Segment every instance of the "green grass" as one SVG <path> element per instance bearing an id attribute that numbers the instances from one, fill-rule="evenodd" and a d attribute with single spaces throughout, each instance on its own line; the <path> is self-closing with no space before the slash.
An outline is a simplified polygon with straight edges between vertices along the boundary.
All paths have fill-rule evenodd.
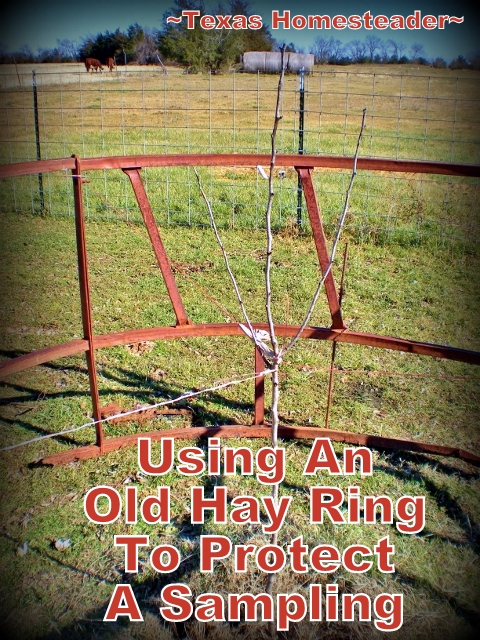
<path id="1" fill-rule="evenodd" d="M 185 478 L 173 471 L 160 479 L 139 475 L 135 447 L 57 469 L 35 465 L 40 456 L 94 441 L 91 429 L 0 453 L 2 492 L 0 547 L 2 569 L 1 606 L 7 632 L 11 638 L 185 638 L 263 637 L 265 624 L 203 625 L 190 620 L 185 628 L 165 626 L 158 614 L 160 588 L 170 581 L 187 582 L 197 594 L 212 590 L 222 594 L 264 591 L 265 576 L 257 570 L 235 575 L 230 559 L 219 565 L 212 575 L 198 573 L 198 535 L 215 532 L 230 536 L 234 544 L 269 542 L 259 526 L 191 525 L 187 508 L 192 484 L 213 488 L 212 477 Z M 382 574 L 374 569 L 358 576 L 341 569 L 334 574 L 341 592 L 404 593 L 406 619 L 394 638 L 462 638 L 479 624 L 478 526 L 480 515 L 477 469 L 455 459 L 374 450 L 374 475 L 369 477 L 302 476 L 310 443 L 285 441 L 288 472 L 280 494 L 294 497 L 292 506 L 278 539 L 284 547 L 299 534 L 310 547 L 325 542 L 342 550 L 356 541 L 371 546 L 387 533 L 396 547 L 394 575 Z M 479 348 L 477 255 L 471 251 L 456 251 L 436 243 L 419 244 L 390 240 L 362 242 L 356 230 L 347 228 L 343 239 L 350 241 L 343 314 L 350 328 L 475 349 Z M 338 345 L 331 428 L 452 445 L 479 453 L 478 422 L 479 373 L 474 366 L 368 348 Z M 2 219 L 2 350 L 5 357 L 81 336 L 73 219 L 3 214 Z M 114 401 L 124 408 L 157 401 L 253 372 L 252 344 L 241 338 L 197 338 L 153 343 L 139 353 L 124 346 L 96 351 L 102 405 Z M 88 220 L 87 233 L 94 331 L 99 333 L 174 323 L 174 317 L 143 226 Z M 1 447 L 86 422 L 91 412 L 84 357 L 74 356 L 8 377 L 0 387 L 2 403 Z M 161 232 L 188 314 L 196 322 L 234 321 L 241 318 L 211 229 L 162 225 Z M 308 520 L 308 487 L 315 484 L 359 485 L 362 495 L 425 495 L 426 527 L 417 537 L 400 535 L 393 524 L 311 526 Z M 282 365 L 280 415 L 284 423 L 323 427 L 331 345 L 302 340 Z M 273 274 L 274 314 L 277 322 L 300 322 L 319 275 L 311 234 L 291 226 L 276 232 Z M 82 499 L 89 488 L 106 483 L 122 491 L 125 483 L 137 485 L 140 498 L 153 493 L 157 484 L 172 485 L 172 523 L 156 527 L 116 523 L 100 527 L 86 520 Z M 106 425 L 107 436 L 178 426 L 250 423 L 254 414 L 252 382 L 198 397 L 188 403 L 193 416 L 173 416 L 141 424 Z M 263 287 L 264 231 L 224 228 L 221 233 L 253 321 L 264 319 Z M 149 534 L 151 546 L 164 543 L 177 546 L 185 560 L 173 576 L 157 575 L 149 565 L 147 550 L 142 549 L 139 575 L 124 574 L 122 550 L 113 547 L 114 534 Z M 101 622 L 115 583 L 131 582 L 145 618 L 143 625 Z M 299 636 L 373 638 L 373 623 L 321 623 L 318 629 L 304 622 L 298 626 Z M 324 584 L 328 578 L 312 572 L 300 577 L 287 568 L 276 579 L 275 590 L 307 594 L 309 581 Z M 221 477 L 219 483 L 227 486 L 229 499 L 241 494 L 268 495 L 270 490 L 249 477 Z M 311 323 L 329 326 L 328 309 L 322 296 Z M 227 443 L 256 450 L 268 442 L 240 440 Z M 68 538 L 72 545 L 63 552 L 54 548 L 54 540 Z M 29 547 L 24 557 L 15 551 L 27 540 Z M 339 277 L 340 247 L 334 273 Z"/>

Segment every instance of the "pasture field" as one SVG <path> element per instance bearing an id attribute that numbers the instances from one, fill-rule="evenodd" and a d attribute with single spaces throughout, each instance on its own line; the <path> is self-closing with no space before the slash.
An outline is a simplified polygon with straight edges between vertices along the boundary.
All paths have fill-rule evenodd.
<path id="1" fill-rule="evenodd" d="M 136 447 L 52 469 L 36 464 L 43 455 L 95 441 L 92 427 L 71 434 L 0 452 L 2 502 L 0 509 L 1 616 L 8 638 L 224 639 L 268 638 L 265 622 L 166 624 L 159 613 L 161 587 L 170 582 L 187 582 L 195 595 L 212 591 L 222 594 L 265 591 L 265 575 L 253 567 L 245 574 L 234 573 L 232 558 L 219 563 L 212 575 L 199 573 L 199 538 L 206 533 L 223 533 L 235 544 L 268 544 L 260 525 L 190 524 L 190 486 L 227 486 L 229 500 L 238 495 L 268 495 L 271 491 L 248 476 L 186 478 L 173 471 L 160 479 L 139 473 Z M 473 638 L 480 623 L 479 469 L 453 458 L 375 450 L 372 477 L 302 476 L 310 442 L 284 441 L 288 470 L 280 494 L 294 498 L 278 541 L 285 548 L 299 534 L 310 548 L 323 542 L 343 549 L 358 541 L 371 547 L 386 534 L 395 546 L 395 573 L 351 573 L 340 567 L 334 574 L 296 574 L 288 568 L 277 575 L 274 591 L 307 594 L 310 583 L 336 582 L 341 593 L 403 593 L 405 621 L 392 640 Z M 342 312 L 349 328 L 480 350 L 477 181 L 453 178 L 380 175 L 360 171 L 353 190 L 350 212 L 333 270 L 338 284 L 345 242 L 349 247 Z M 88 76 L 88 89 L 51 79 L 42 95 L 47 156 L 216 151 L 267 151 L 275 78 L 265 77 L 266 93 L 254 93 L 258 77 L 234 76 L 244 83 L 240 108 L 232 110 L 231 76 L 164 76 L 153 70 L 147 74 Z M 8 357 L 82 336 L 70 179 L 45 175 L 45 209 L 40 216 L 36 177 L 5 182 L 1 189 L 2 231 L 0 239 L 1 355 Z M 480 372 L 474 366 L 403 353 L 339 344 L 330 428 L 457 446 L 480 454 L 478 425 Z M 94 330 L 96 334 L 175 323 L 144 227 L 122 174 L 89 171 L 85 192 L 88 209 L 87 236 Z M 115 402 L 125 408 L 156 402 L 253 373 L 253 348 L 246 338 L 198 338 L 121 346 L 97 351 L 101 404 Z M 186 309 L 193 322 L 238 322 L 242 318 L 191 170 L 145 171 L 148 192 Z M 1 447 L 86 423 L 91 413 L 85 357 L 73 356 L 8 377 L 0 385 Z M 201 170 L 200 174 L 221 227 L 222 236 L 252 320 L 264 321 L 265 183 L 254 169 Z M 434 90 L 454 98 L 459 116 L 460 92 L 470 83 L 465 99 L 476 105 L 475 75 L 466 73 L 437 89 L 435 70 L 429 70 L 428 102 L 432 121 L 416 132 L 416 118 L 386 118 L 393 107 L 381 102 L 382 84 L 377 77 L 374 110 L 361 154 L 478 162 L 478 145 L 470 111 L 465 111 L 452 136 L 447 124 L 436 123 Z M 274 320 L 299 324 L 318 280 L 318 263 L 308 225 L 296 226 L 296 175 L 276 176 L 274 259 L 272 276 Z M 362 495 L 426 496 L 426 526 L 418 535 L 401 535 L 393 524 L 311 525 L 308 516 L 308 491 L 314 485 L 360 486 Z M 331 344 L 301 340 L 282 364 L 280 414 L 284 424 L 324 427 Z M 92 486 L 137 487 L 140 498 L 154 493 L 158 484 L 172 486 L 172 521 L 167 525 L 94 524 L 85 517 L 82 500 Z M 109 436 L 174 427 L 253 422 L 253 381 L 199 396 L 181 405 L 189 414 L 104 426 Z M 367 85 L 351 74 L 348 116 L 334 113 L 334 103 L 307 123 L 307 151 L 318 143 L 320 152 L 352 153 Z M 149 565 L 147 548 L 140 549 L 140 573 L 126 574 L 122 548 L 113 547 L 114 534 L 150 535 L 150 545 L 173 544 L 184 559 L 174 574 L 159 575 Z M 303 621 L 279 638 L 382 638 L 371 622 L 326 622 L 315 624 Z M 316 187 L 330 242 L 343 200 L 349 173 L 317 171 Z M 131 583 L 144 617 L 144 623 L 102 622 L 115 583 Z M 35 158 L 35 149 L 21 141 L 31 122 L 14 127 L 10 118 L 6 133 L 13 138 L 1 146 L 2 162 Z M 287 78 L 281 152 L 296 148 L 294 78 Z M 27 94 L 17 87 L 1 90 L 10 117 Z M 159 92 L 169 107 L 159 107 L 149 83 L 177 82 L 178 91 Z M 329 326 L 328 308 L 322 295 L 310 324 Z M 248 446 L 255 452 L 267 441 L 228 441 L 229 446 Z M 403 93 L 410 81 L 418 92 L 422 76 L 411 69 L 412 80 L 402 79 Z M 77 106 L 58 120 L 58 95 L 67 104 Z M 345 89 L 345 74 L 340 70 L 326 80 Z M 405 127 L 405 141 L 397 135 L 398 126 Z M 189 94 L 179 84 L 189 81 Z M 334 444 L 339 458 L 344 447 Z"/>

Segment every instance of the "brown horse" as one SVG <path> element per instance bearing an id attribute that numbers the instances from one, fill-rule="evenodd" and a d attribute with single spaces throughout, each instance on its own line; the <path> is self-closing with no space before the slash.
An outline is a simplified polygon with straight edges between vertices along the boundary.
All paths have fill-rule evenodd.
<path id="1" fill-rule="evenodd" d="M 86 58 L 85 63 L 87 73 L 91 68 L 93 73 L 93 69 L 95 69 L 97 73 L 99 71 L 97 70 L 103 71 L 103 67 L 98 59 L 92 58 Z"/>
<path id="2" fill-rule="evenodd" d="M 111 70 L 112 72 L 115 66 L 115 62 L 113 58 L 109 57 L 107 60 L 106 65 L 111 73 Z"/>

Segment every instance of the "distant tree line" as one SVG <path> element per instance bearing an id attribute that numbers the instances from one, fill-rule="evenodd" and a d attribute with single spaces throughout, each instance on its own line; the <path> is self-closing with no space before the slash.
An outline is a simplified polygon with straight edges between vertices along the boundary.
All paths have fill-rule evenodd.
<path id="1" fill-rule="evenodd" d="M 92 57 L 104 62 L 111 56 L 120 65 L 129 63 L 142 64 L 159 63 L 159 56 L 166 63 L 174 63 L 193 72 L 209 71 L 215 73 L 222 71 L 241 61 L 241 55 L 246 51 L 267 51 L 278 50 L 283 44 L 289 52 L 306 52 L 294 44 L 276 42 L 266 25 L 258 29 L 202 29 L 197 18 L 194 29 L 188 29 L 184 18 L 180 24 L 166 24 L 167 16 L 181 16 L 183 10 L 197 10 L 201 15 L 212 15 L 251 16 L 252 12 L 247 0 L 232 0 L 226 8 L 220 4 L 207 10 L 203 0 L 174 0 L 172 8 L 163 15 L 165 27 L 161 30 L 141 26 L 137 23 L 130 25 L 125 33 L 119 29 L 84 37 L 80 43 L 68 40 L 57 40 L 57 46 L 52 49 L 39 49 L 35 55 L 27 44 L 12 54 L 0 45 L 0 63 L 67 62 L 83 61 L 86 57 Z M 412 63 L 440 68 L 461 69 L 480 69 L 480 52 L 465 57 L 460 56 L 449 62 L 441 58 L 427 59 L 423 45 L 415 43 L 407 50 L 406 44 L 390 39 L 385 41 L 374 35 L 369 35 L 363 40 L 355 39 L 345 44 L 333 37 L 318 37 L 310 49 L 314 55 L 316 64 L 344 65 L 372 63 L 383 64 L 403 64 Z"/>

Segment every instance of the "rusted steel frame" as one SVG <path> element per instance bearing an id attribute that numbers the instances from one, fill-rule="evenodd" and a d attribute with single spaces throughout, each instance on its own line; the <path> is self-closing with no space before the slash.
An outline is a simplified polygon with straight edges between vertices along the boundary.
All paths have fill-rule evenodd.
<path id="1" fill-rule="evenodd" d="M 4 378 L 8 376 L 54 360 L 88 351 L 89 345 L 88 341 L 83 339 L 79 339 L 65 343 L 48 347 L 18 356 L 1 362 L 0 365 L 0 379 Z"/>
<path id="2" fill-rule="evenodd" d="M 129 178 L 137 200 L 159 266 L 162 273 L 169 297 L 171 301 L 178 325 L 185 325 L 190 324 L 178 290 L 171 266 L 159 233 L 158 229 L 140 174 L 140 168 L 124 168 L 123 171 Z"/>
<path id="3" fill-rule="evenodd" d="M 312 232 L 322 273 L 324 275 L 329 265 L 330 259 L 320 211 L 318 204 L 314 187 L 312 180 L 310 168 L 301 166 L 294 166 L 300 177 L 311 225 Z M 337 329 L 344 329 L 345 325 L 342 318 L 339 301 L 331 268 L 325 279 L 324 286 L 332 319 L 332 328 Z"/>
<path id="4" fill-rule="evenodd" d="M 75 223 L 79 280 L 82 322 L 84 337 L 88 344 L 86 355 L 90 393 L 92 401 L 93 415 L 95 422 L 97 446 L 102 450 L 104 440 L 103 435 L 102 423 L 98 422 L 101 418 L 98 384 L 95 362 L 95 348 L 93 342 L 93 335 L 90 293 L 88 273 L 88 265 L 85 232 L 85 225 L 83 207 L 81 165 L 79 158 L 75 156 L 75 166 L 72 172 L 73 187 L 74 195 Z"/>
<path id="5" fill-rule="evenodd" d="M 159 430 L 110 438 L 105 441 L 103 452 L 95 445 L 80 447 L 61 452 L 44 457 L 41 462 L 47 465 L 59 465 L 95 457 L 126 447 L 135 445 L 140 437 L 158 441 L 164 438 L 183 439 L 191 439 L 196 440 L 203 437 L 243 438 L 261 438 L 270 439 L 271 435 L 270 427 L 238 425 L 229 426 L 201 427 Z M 460 448 L 413 441 L 403 439 L 391 438 L 326 429 L 302 427 L 279 426 L 278 433 L 280 438 L 290 438 L 311 440 L 319 437 L 328 438 L 334 441 L 382 449 L 400 450 L 454 457 L 459 458 L 476 466 L 480 466 L 480 457 Z"/>
<path id="6" fill-rule="evenodd" d="M 124 156 L 115 156 L 104 158 L 88 158 L 82 159 L 83 170 L 120 169 L 127 169 L 133 166 L 144 167 L 191 166 L 247 166 L 254 167 L 260 164 L 269 164 L 271 156 L 255 154 L 175 154 L 155 155 Z M 379 158 L 357 158 L 357 169 L 361 170 L 462 176 L 469 177 L 480 177 L 480 165 L 476 164 L 399 160 L 394 160 Z M 0 178 L 12 177 L 72 169 L 76 166 L 71 158 L 62 159 L 35 161 L 5 165 L 0 165 Z M 303 155 L 302 166 L 313 168 L 352 169 L 352 157 L 340 156 L 325 156 Z M 288 154 L 278 154 L 276 158 L 276 166 L 292 167 L 298 164 L 298 155 Z"/>
<path id="7" fill-rule="evenodd" d="M 324 340 L 382 348 L 462 362 L 480 366 L 480 352 L 446 346 L 348 330 L 337 330 L 319 327 L 306 327 L 301 335 L 302 339 Z M 105 348 L 138 342 L 194 337 L 241 336 L 245 335 L 238 325 L 231 323 L 214 323 L 170 327 L 166 326 L 118 332 L 93 337 L 93 349 Z M 46 363 L 55 359 L 88 351 L 88 342 L 84 340 L 76 340 L 66 343 L 60 344 L 4 361 L 0 363 L 0 380 L 11 374 L 23 371 L 34 366 Z M 296 335 L 300 327 L 296 325 L 275 325 L 275 330 L 278 335 L 284 337 L 292 337 Z M 254 329 L 268 330 L 267 323 L 251 323 Z"/>
<path id="8" fill-rule="evenodd" d="M 265 363 L 259 349 L 255 346 L 254 352 L 255 372 L 256 377 L 254 383 L 254 425 L 264 425 L 264 405 L 265 385 L 264 376 L 258 376 L 265 368 Z"/>
<path id="9" fill-rule="evenodd" d="M 319 327 L 306 327 L 302 333 L 301 339 L 328 340 L 394 350 L 452 360 L 459 361 L 471 364 L 480 365 L 480 352 L 386 336 L 365 333 L 348 330 L 337 330 Z M 101 348 L 141 341 L 160 339 L 169 339 L 181 337 L 194 337 L 198 336 L 207 337 L 244 335 L 243 331 L 236 325 L 227 323 L 190 325 L 181 327 L 163 327 L 114 333 L 96 337 L 94 343 L 96 348 Z M 278 335 L 284 337 L 294 337 L 298 332 L 300 325 L 275 325 L 275 330 Z M 268 325 L 264 323 L 252 323 L 252 327 L 256 330 L 268 330 Z"/>
<path id="10" fill-rule="evenodd" d="M 334 376 L 335 359 L 336 355 L 337 343 L 335 340 L 332 345 L 331 361 L 330 365 L 329 380 L 327 395 L 327 403 L 325 417 L 325 428 L 328 429 L 330 410 L 332 400 Z M 344 285 L 346 266 L 348 251 L 348 243 L 346 243 L 344 251 L 340 287 L 338 296 L 340 309 L 341 308 L 344 292 Z"/>

